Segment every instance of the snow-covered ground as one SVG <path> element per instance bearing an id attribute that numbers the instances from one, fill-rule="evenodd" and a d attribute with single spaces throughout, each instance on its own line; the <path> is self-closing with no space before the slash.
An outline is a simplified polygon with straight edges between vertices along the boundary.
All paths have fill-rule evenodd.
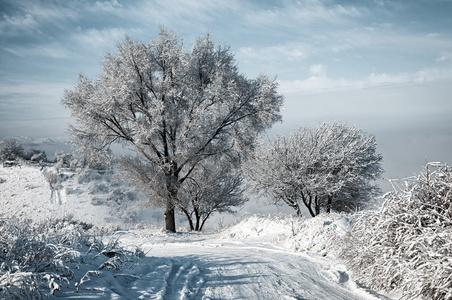
<path id="1" fill-rule="evenodd" d="M 163 220 L 157 216 L 145 219 L 148 223 L 140 222 L 140 200 L 134 199 L 137 209 L 111 197 L 111 190 L 116 186 L 98 177 L 92 177 L 90 182 L 86 182 L 67 170 L 63 172 L 65 179 L 58 189 L 51 189 L 44 173 L 52 172 L 51 167 L 41 171 L 39 166 L 25 166 L 6 168 L 0 167 L 0 218 L 15 216 L 23 218 L 30 218 L 36 221 L 61 217 L 70 214 L 78 221 L 92 224 L 99 228 L 127 228 L 119 233 L 121 244 L 125 247 L 138 246 L 146 253 L 145 257 L 125 267 L 119 272 L 95 271 L 85 278 L 77 294 L 75 285 L 62 288 L 50 298 L 89 299 L 388 299 L 382 295 L 359 286 L 341 263 L 337 261 L 329 246 L 330 236 L 342 233 L 348 225 L 348 220 L 344 216 L 336 215 L 303 221 L 284 214 L 268 216 L 250 214 L 242 217 L 242 222 L 218 232 L 198 233 L 183 232 L 174 234 L 162 231 Z M 86 270 L 80 270 L 75 276 L 86 276 Z M 152 215 L 152 211 L 148 209 L 147 216 Z M 128 220 L 127 214 L 135 216 Z M 137 227 L 130 224 L 142 224 Z"/>

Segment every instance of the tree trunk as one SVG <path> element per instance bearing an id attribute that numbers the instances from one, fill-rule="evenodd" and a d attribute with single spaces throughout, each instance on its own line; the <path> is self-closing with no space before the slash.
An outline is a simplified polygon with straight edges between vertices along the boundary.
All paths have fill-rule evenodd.
<path id="1" fill-rule="evenodd" d="M 306 192 L 306 194 L 302 191 L 301 190 L 300 194 L 302 201 L 305 206 L 308 210 L 311 217 L 315 217 L 316 215 L 314 211 L 313 211 L 311 206 L 312 204 L 312 196 L 311 194 Z M 300 208 L 299 207 L 300 216 L 301 214 Z M 298 215 L 298 212 L 297 213 Z"/>
<path id="2" fill-rule="evenodd" d="M 196 222 L 195 229 L 196 231 L 200 231 L 201 230 L 200 225 L 200 218 L 197 214 L 196 218 Z"/>
<path id="3" fill-rule="evenodd" d="M 167 175 L 167 181 L 166 186 L 169 196 L 169 197 L 166 202 L 166 210 L 164 215 L 165 217 L 166 230 L 173 232 L 176 232 L 175 217 L 175 205 L 178 195 L 177 177 L 172 175 Z"/>
<path id="4" fill-rule="evenodd" d="M 306 201 L 306 197 L 302 193 L 302 199 L 305 206 L 308 210 L 311 216 L 311 217 L 315 217 L 316 215 L 314 211 L 311 206 L 312 204 L 312 196 L 310 195 L 307 196 L 308 198 L 309 196 L 309 201 Z"/>
<path id="5" fill-rule="evenodd" d="M 195 217 L 195 221 L 196 221 L 194 229 L 197 231 L 200 231 L 200 216 L 198 208 L 196 204 L 198 201 L 199 200 L 197 196 L 192 200 L 192 203 Z"/>
<path id="6" fill-rule="evenodd" d="M 167 200 L 166 210 L 164 214 L 165 218 L 165 222 L 166 228 L 167 231 L 176 232 L 175 217 L 175 210 L 174 205 L 170 202 L 172 201 Z"/>
<path id="7" fill-rule="evenodd" d="M 330 195 L 328 195 L 327 201 L 326 212 L 329 214 L 331 212 L 332 202 L 332 196 Z"/>
<path id="8" fill-rule="evenodd" d="M 182 210 L 186 217 L 189 223 L 190 230 L 193 231 L 195 230 L 194 224 L 192 218 L 190 214 L 186 209 L 182 208 L 179 208 Z"/>
<path id="9" fill-rule="evenodd" d="M 300 207 L 298 204 L 294 206 L 294 208 L 296 212 L 297 217 L 300 217 L 301 219 L 302 215 L 301 210 L 300 211 Z"/>
<path id="10" fill-rule="evenodd" d="M 321 205 L 320 200 L 321 200 L 319 196 L 317 195 L 316 194 L 314 199 L 315 207 L 315 212 L 316 216 L 320 214 L 320 203 Z"/>
<path id="11" fill-rule="evenodd" d="M 208 217 L 204 218 L 203 217 L 201 224 L 199 228 L 199 232 L 200 231 L 202 230 L 205 223 L 208 218 Z"/>

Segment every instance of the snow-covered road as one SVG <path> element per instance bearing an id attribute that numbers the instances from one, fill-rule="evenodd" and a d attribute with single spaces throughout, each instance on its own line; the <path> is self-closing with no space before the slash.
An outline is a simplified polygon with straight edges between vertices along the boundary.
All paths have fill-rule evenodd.
<path id="1" fill-rule="evenodd" d="M 194 235 L 196 239 L 185 234 L 175 238 L 152 237 L 143 239 L 130 234 L 121 239 L 127 244 L 140 241 L 141 247 L 149 253 L 132 271 L 135 277 L 122 280 L 111 280 L 98 278 L 85 287 L 76 298 L 85 295 L 91 298 L 106 299 L 300 299 L 386 299 L 382 296 L 378 296 L 356 286 L 342 267 L 336 263 L 320 256 L 291 252 L 268 243 L 244 242 L 220 239 L 215 235 L 207 235 L 207 239 L 199 240 L 203 235 Z M 65 297 L 74 298 L 75 294 L 71 295 L 66 294 Z"/>
<path id="2" fill-rule="evenodd" d="M 163 266 L 170 265 L 170 275 L 162 285 L 167 287 L 162 299 L 376 299 L 363 290 L 358 289 L 354 283 L 350 281 L 346 272 L 326 259 L 318 257 L 314 258 L 304 254 L 291 253 L 268 244 L 263 244 L 210 240 L 200 242 L 159 244 L 149 245 L 151 250 L 148 254 L 153 256 L 155 262 L 160 262 Z"/>

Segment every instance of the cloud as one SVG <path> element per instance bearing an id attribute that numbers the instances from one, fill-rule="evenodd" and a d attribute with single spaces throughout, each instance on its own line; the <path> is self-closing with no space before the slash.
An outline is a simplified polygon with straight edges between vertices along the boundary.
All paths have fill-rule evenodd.
<path id="1" fill-rule="evenodd" d="M 73 20 L 79 17 L 78 10 L 78 6 L 83 4 L 79 2 L 67 3 L 63 4 L 59 2 L 49 1 L 26 1 L 21 7 L 24 12 L 33 16 L 38 20 L 44 22 L 53 23 L 56 21 L 63 20 L 67 21 L 69 20 Z"/>
<path id="2" fill-rule="evenodd" d="M 320 64 L 314 64 L 309 67 L 309 73 L 314 77 L 326 77 L 326 68 L 324 65 Z"/>
<path id="3" fill-rule="evenodd" d="M 44 1 L 11 1 L 5 0 L 5 12 L 2 14 L 0 22 L 0 34 L 9 36 L 16 35 L 28 32 L 40 32 L 40 29 L 47 24 L 51 24 L 54 26 L 62 26 L 59 24 L 66 24 L 68 21 L 76 19 L 78 16 L 76 3 L 68 2 L 64 2 Z"/>
<path id="4" fill-rule="evenodd" d="M 52 82 L 33 79 L 29 78 L 17 79 L 3 79 L 0 83 L 0 113 L 2 111 L 1 120 L 15 120 L 20 119 L 22 120 L 40 118 L 67 116 L 69 114 L 64 111 L 60 104 L 60 100 L 65 90 L 71 87 L 70 82 Z"/>
<path id="5" fill-rule="evenodd" d="M 10 16 L 6 14 L 3 14 L 0 23 L 0 34 L 5 35 L 13 35 L 21 31 L 26 31 L 33 30 L 37 25 L 37 23 L 33 16 L 29 14 L 21 15 Z"/>
<path id="6" fill-rule="evenodd" d="M 368 14 L 368 9 L 364 7 L 358 7 L 353 5 L 329 4 L 331 2 L 315 0 L 304 0 L 302 1 L 282 1 L 281 5 L 262 10 L 263 9 L 252 10 L 245 12 L 248 23 L 252 26 L 263 26 L 278 25 L 278 27 L 295 28 L 301 25 L 304 26 L 315 24 L 323 26 L 329 26 L 332 24 L 339 24 L 345 22 L 350 18 L 361 17 Z"/>
<path id="7" fill-rule="evenodd" d="M 87 49 L 99 51 L 105 51 L 112 48 L 126 36 L 127 31 L 123 28 L 113 28 L 99 29 L 91 28 L 84 31 L 77 32 L 73 34 L 72 38 L 75 43 Z"/>
<path id="8" fill-rule="evenodd" d="M 54 58 L 59 59 L 68 57 L 70 53 L 67 48 L 59 43 L 53 43 L 40 45 L 28 46 L 21 46 L 17 45 L 8 47 L 9 46 L 2 47 L 0 48 L 16 56 L 21 57 L 31 57 L 29 56 L 38 57 L 43 57 Z"/>
<path id="9" fill-rule="evenodd" d="M 239 59 L 245 61 L 253 60 L 262 61 L 294 61 L 304 59 L 310 56 L 310 50 L 308 46 L 301 44 L 290 43 L 285 45 L 278 45 L 266 47 L 243 47 L 238 50 L 236 54 Z"/>
<path id="10" fill-rule="evenodd" d="M 327 91 L 357 90 L 371 87 L 388 86 L 413 85 L 422 83 L 452 81 L 452 67 L 445 67 L 427 68 L 411 73 L 399 73 L 395 74 L 387 73 L 372 73 L 366 77 L 357 80 L 342 78 L 329 78 L 326 73 L 326 67 L 320 64 L 310 65 L 309 72 L 311 76 L 306 79 L 284 80 L 279 81 L 281 93 L 288 95 L 302 93 L 317 93 Z"/>
<path id="11" fill-rule="evenodd" d="M 452 63 L 452 52 L 443 52 L 441 56 L 436 59 L 437 62 L 448 62 Z"/>
<path id="12" fill-rule="evenodd" d="M 116 0 L 111 0 L 113 1 L 95 1 L 92 5 L 88 6 L 87 10 L 91 10 L 97 12 L 104 12 L 113 13 L 113 14 L 117 13 L 121 10 L 124 9 L 123 5 Z"/>

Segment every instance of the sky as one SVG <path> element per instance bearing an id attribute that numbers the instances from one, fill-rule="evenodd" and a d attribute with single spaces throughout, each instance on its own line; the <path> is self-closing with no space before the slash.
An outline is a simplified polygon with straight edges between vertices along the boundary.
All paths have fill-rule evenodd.
<path id="1" fill-rule="evenodd" d="M 0 0 L 0 139 L 10 136 L 57 137 L 66 135 L 67 124 L 71 122 L 70 113 L 60 103 L 65 90 L 73 88 L 80 73 L 93 79 L 100 74 L 100 66 L 105 53 L 115 53 L 115 46 L 127 36 L 146 42 L 157 37 L 161 25 L 176 32 L 188 48 L 200 36 L 210 32 L 216 44 L 228 44 L 234 53 L 239 71 L 253 79 L 262 72 L 277 79 L 280 85 L 279 92 L 284 95 L 283 122 L 275 125 L 269 134 L 287 134 L 301 126 L 317 126 L 320 122 L 339 121 L 354 125 L 377 137 L 378 150 L 384 157 L 385 178 L 399 178 L 419 172 L 428 160 L 452 163 L 452 0 L 359 0 L 354 1 L 316 0 L 284 1 L 256 0 L 154 0 L 104 1 Z"/>

